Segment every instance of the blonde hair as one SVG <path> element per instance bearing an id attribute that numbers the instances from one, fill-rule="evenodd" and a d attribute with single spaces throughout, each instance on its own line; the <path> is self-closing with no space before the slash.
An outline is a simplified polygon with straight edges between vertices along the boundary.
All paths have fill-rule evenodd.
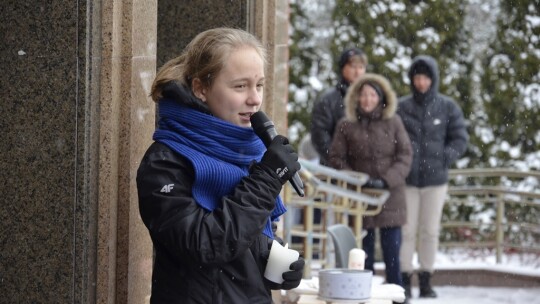
<path id="1" fill-rule="evenodd" d="M 164 64 L 159 70 L 153 82 L 151 90 L 151 96 L 154 101 L 158 101 L 162 96 L 162 89 L 165 84 L 171 81 L 175 81 L 182 85 L 192 89 L 192 80 L 199 78 L 204 87 L 211 87 L 216 76 L 223 68 L 227 59 L 233 51 L 246 46 L 251 47 L 258 52 L 266 65 L 266 50 L 260 41 L 253 35 L 243 30 L 230 28 L 215 28 L 199 33 L 186 47 L 180 55 Z"/>

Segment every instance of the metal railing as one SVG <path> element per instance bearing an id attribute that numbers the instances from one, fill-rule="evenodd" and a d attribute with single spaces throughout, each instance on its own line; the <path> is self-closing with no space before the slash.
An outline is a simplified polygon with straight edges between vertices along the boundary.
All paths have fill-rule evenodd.
<path id="1" fill-rule="evenodd" d="M 540 172 L 535 171 L 525 172 L 502 168 L 500 169 L 454 169 L 449 172 L 450 179 L 446 204 L 442 220 L 441 248 L 459 247 L 464 248 L 489 248 L 495 250 L 497 264 L 501 263 L 504 250 L 517 250 L 540 253 Z M 306 195 L 302 197 L 297 196 L 293 189 L 287 185 L 284 189 L 284 201 L 287 206 L 300 209 L 303 216 L 302 226 L 296 225 L 289 212 L 285 214 L 284 229 L 284 239 L 289 244 L 294 236 L 302 238 L 302 251 L 307 263 L 311 263 L 314 251 L 314 240 L 319 239 L 319 246 L 326 243 L 326 226 L 324 221 L 331 217 L 334 223 L 342 223 L 352 225 L 360 248 L 362 233 L 362 217 L 378 214 L 390 193 L 385 190 L 375 190 L 362 188 L 369 176 L 360 172 L 340 171 L 301 159 L 302 169 L 300 173 L 305 184 Z M 324 214 L 321 224 L 316 224 L 313 217 L 317 208 Z M 311 277 L 311 267 L 306 267 L 304 278 Z M 527 213 L 520 217 L 516 210 Z"/>
<path id="2" fill-rule="evenodd" d="M 449 172 L 450 180 L 447 199 L 442 221 L 441 241 L 440 246 L 443 248 L 447 247 L 490 248 L 495 250 L 497 264 L 501 263 L 504 250 L 513 250 L 540 253 L 540 188 L 539 190 L 540 172 L 534 171 L 523 172 L 512 169 L 498 168 L 496 169 L 454 169 Z"/>
<path id="3" fill-rule="evenodd" d="M 305 160 L 300 159 L 302 169 L 300 173 L 305 184 L 305 197 L 299 197 L 288 184 L 284 189 L 284 201 L 286 206 L 301 209 L 303 216 L 303 224 L 299 227 L 295 224 L 290 212 L 285 213 L 284 238 L 287 243 L 291 243 L 293 236 L 303 238 L 302 249 L 306 263 L 311 264 L 314 251 L 314 239 L 319 239 L 319 244 L 325 244 L 327 238 L 326 227 L 327 220 L 331 218 L 331 223 L 342 223 L 351 225 L 360 244 L 362 233 L 362 217 L 366 215 L 374 215 L 380 212 L 384 203 L 388 198 L 390 194 L 387 190 L 372 190 L 362 189 L 362 185 L 366 183 L 369 177 L 368 175 L 360 172 L 340 171 Z M 316 208 L 325 214 L 321 224 L 316 225 L 314 217 Z M 311 268 L 306 266 L 304 275 L 305 279 L 311 277 Z M 324 255 L 324 249 L 319 253 Z"/>

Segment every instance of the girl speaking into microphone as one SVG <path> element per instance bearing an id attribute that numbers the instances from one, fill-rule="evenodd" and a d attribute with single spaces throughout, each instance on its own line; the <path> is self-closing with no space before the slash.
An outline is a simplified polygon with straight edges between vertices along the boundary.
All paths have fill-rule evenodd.
<path id="1" fill-rule="evenodd" d="M 290 270 L 283 273 L 283 282 L 279 284 L 268 281 L 263 276 L 274 237 L 273 224 L 286 210 L 279 195 L 282 187 L 300 168 L 298 157 L 285 137 L 277 134 L 266 148 L 251 126 L 250 117 L 260 109 L 263 99 L 265 73 L 265 51 L 260 42 L 251 34 L 238 29 L 218 28 L 199 33 L 188 45 L 178 57 L 169 61 L 159 70 L 153 83 L 151 95 L 159 110 L 159 123 L 153 137 L 154 141 L 145 153 L 137 173 L 137 185 L 141 218 L 149 231 L 155 250 L 155 259 L 153 269 L 151 303 L 272 303 L 271 289 L 290 289 L 298 286 L 302 277 L 304 261 L 301 257 L 290 265 Z M 276 171 L 284 168 L 288 169 L 279 176 Z"/>

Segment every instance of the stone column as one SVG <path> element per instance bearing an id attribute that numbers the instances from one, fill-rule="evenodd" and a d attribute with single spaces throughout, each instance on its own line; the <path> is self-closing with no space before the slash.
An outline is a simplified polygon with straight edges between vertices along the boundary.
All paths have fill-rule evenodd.
<path id="1" fill-rule="evenodd" d="M 279 134 L 287 135 L 288 123 L 287 107 L 288 99 L 288 61 L 289 57 L 288 42 L 289 5 L 287 0 L 266 1 L 248 0 L 248 19 L 247 29 L 259 37 L 267 48 L 268 52 L 268 64 L 265 73 L 266 79 L 265 83 L 264 98 L 262 110 L 269 115 L 274 123 Z M 282 298 L 280 291 L 272 291 L 272 295 L 274 303 L 282 303 Z M 279 222 L 277 234 L 283 236 L 283 220 Z"/>
<path id="2" fill-rule="evenodd" d="M 100 114 L 94 122 L 99 130 L 99 151 L 97 233 L 97 303 L 147 303 L 150 295 L 152 260 L 152 245 L 147 231 L 140 219 L 135 179 L 138 166 L 144 152 L 150 144 L 155 122 L 155 105 L 149 97 L 151 84 L 155 76 L 156 66 L 157 1 L 137 0 L 102 1 L 101 8 L 95 7 L 94 13 L 101 13 L 101 22 L 94 25 L 99 31 L 91 38 L 95 46 L 94 53 L 99 54 L 99 58 L 91 57 L 98 68 L 92 82 L 92 86 L 100 88 L 95 100 L 100 106 Z"/>
<path id="3" fill-rule="evenodd" d="M 0 303 L 145 303 L 149 294 L 152 250 L 150 241 L 139 217 L 134 179 L 138 163 L 154 129 L 154 105 L 147 96 L 155 70 L 157 1 L 138 0 L 80 1 L 8 1 L 0 9 L 1 24 L 0 60 L 4 72 L 0 74 L 1 95 L 0 181 Z"/>
<path id="4" fill-rule="evenodd" d="M 288 43 L 289 5 L 287 0 L 266 1 L 248 0 L 248 30 L 254 33 L 261 39 L 268 49 L 268 64 L 266 74 L 266 84 L 263 109 L 273 120 L 279 133 L 286 135 L 288 125 L 287 114 L 288 90 L 288 62 L 289 58 Z"/>

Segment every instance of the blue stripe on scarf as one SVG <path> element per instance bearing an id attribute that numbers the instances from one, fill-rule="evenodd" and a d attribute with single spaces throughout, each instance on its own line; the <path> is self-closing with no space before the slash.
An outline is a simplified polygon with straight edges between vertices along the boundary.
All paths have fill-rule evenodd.
<path id="1" fill-rule="evenodd" d="M 212 116 L 184 106 L 172 100 L 164 100 L 159 101 L 159 110 L 160 118 L 157 129 L 154 134 L 153 139 L 166 145 L 174 151 L 187 158 L 193 165 L 195 172 L 195 178 L 192 191 L 194 198 L 199 205 L 207 210 L 211 211 L 220 206 L 222 197 L 231 194 L 243 177 L 249 174 L 248 169 L 252 160 L 260 161 L 266 149 L 261 141 L 253 131 L 253 129 L 237 126 Z M 273 234 L 271 226 L 271 220 L 277 220 L 286 210 L 279 195 L 276 199 L 276 206 L 262 233 L 273 239 Z"/>

